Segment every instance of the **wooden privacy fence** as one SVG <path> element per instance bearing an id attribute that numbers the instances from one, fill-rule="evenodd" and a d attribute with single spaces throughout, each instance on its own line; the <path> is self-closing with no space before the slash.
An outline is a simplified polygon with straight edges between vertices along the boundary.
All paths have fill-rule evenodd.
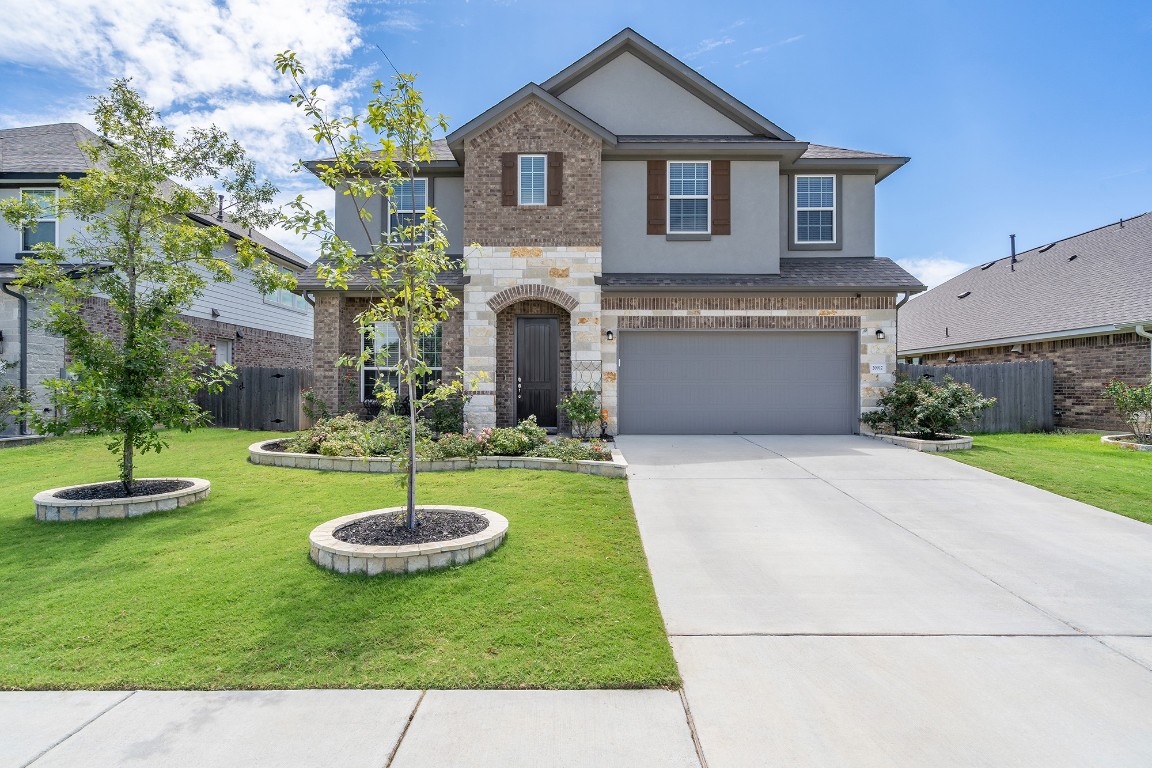
<path id="1" fill-rule="evenodd" d="M 243 367 L 237 369 L 237 379 L 217 394 L 201 392 L 197 403 L 212 415 L 212 425 L 256 431 L 295 431 L 301 429 L 303 420 L 301 392 L 312 386 L 312 371 L 298 368 L 275 368 Z"/>
<path id="2" fill-rule="evenodd" d="M 940 382 L 946 374 L 959 382 L 967 383 L 984 396 L 997 398 L 997 404 L 982 413 L 970 430 L 976 432 L 1031 432 L 1052 430 L 1055 425 L 1053 380 L 1054 362 L 1047 360 L 984 364 L 959 364 L 940 366 L 901 364 L 897 368 L 911 378 L 918 378 L 926 375 Z"/>

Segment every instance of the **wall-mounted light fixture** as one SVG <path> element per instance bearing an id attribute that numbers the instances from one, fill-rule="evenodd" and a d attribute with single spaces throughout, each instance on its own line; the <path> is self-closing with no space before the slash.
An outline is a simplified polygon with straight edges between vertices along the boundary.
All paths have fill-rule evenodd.
<path id="1" fill-rule="evenodd" d="M 878 328 L 875 332 L 875 338 L 878 340 L 883 340 L 887 337 L 883 330 Z"/>
<path id="2" fill-rule="evenodd" d="M 1010 348 L 1010 352 L 1017 354 L 1022 354 L 1023 350 L 1021 345 L 1015 345 Z"/>
<path id="3" fill-rule="evenodd" d="M 609 341 L 613 341 L 615 337 L 614 331 L 610 330 L 606 331 L 606 339 Z"/>
<path id="4" fill-rule="evenodd" d="M 215 308 L 211 308 L 210 310 L 210 314 L 213 319 L 217 318 L 220 316 L 220 312 Z"/>
<path id="5" fill-rule="evenodd" d="M 235 339 L 240 340 L 244 339 L 244 335 L 242 331 L 241 330 L 237 330 L 235 334 Z"/>
<path id="6" fill-rule="evenodd" d="M 951 363 L 955 363 L 957 359 L 955 354 L 951 354 L 946 358 L 946 362 Z"/>

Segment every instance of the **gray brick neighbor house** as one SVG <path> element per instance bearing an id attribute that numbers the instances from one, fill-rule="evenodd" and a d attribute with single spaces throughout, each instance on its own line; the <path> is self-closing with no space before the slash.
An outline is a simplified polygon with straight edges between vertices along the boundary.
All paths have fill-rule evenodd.
<path id="1" fill-rule="evenodd" d="M 191 326 L 195 339 L 215 347 L 217 360 L 239 366 L 312 367 L 312 309 L 302 297 L 283 290 L 267 297 L 259 292 L 245 273 L 239 273 L 232 283 L 211 283 L 183 316 Z M 78 230 L 74 221 L 45 219 L 33 230 L 22 232 L 0 222 L 0 359 L 17 363 L 7 375 L 31 389 L 40 407 L 48 408 L 40 381 L 62 375 L 68 357 L 63 340 L 50 334 L 39 324 L 40 312 L 35 301 L 30 301 L 11 285 L 18 265 L 38 239 L 49 239 L 62 244 Z M 88 170 L 88 160 L 79 145 L 103 139 L 77 123 L 65 123 L 0 130 L 0 198 L 20 195 L 57 196 L 60 176 L 77 178 Z M 210 214 L 190 214 L 191 218 L 205 224 L 222 226 L 238 239 L 246 233 L 263 246 L 273 263 L 296 274 L 309 266 L 302 258 L 258 232 L 242 232 L 235 224 Z M 87 301 L 82 313 L 91 327 L 110 333 L 116 332 L 106 301 L 98 296 Z M 231 246 L 227 246 L 228 255 L 235 254 Z"/>
<path id="2" fill-rule="evenodd" d="M 434 206 L 445 223 L 460 269 L 442 278 L 463 300 L 429 345 L 446 378 L 457 370 L 488 375 L 467 406 L 470 426 L 510 425 L 532 414 L 544 425 L 559 426 L 555 403 L 568 391 L 590 387 L 599 391 L 612 433 L 852 433 L 859 431 L 859 417 L 895 379 L 897 298 L 925 289 L 916 278 L 875 252 L 875 185 L 906 163 L 908 158 L 817 145 L 797 139 L 632 30 L 626 29 L 542 84 L 530 83 L 438 142 L 435 161 L 421 168 L 413 190 L 404 190 L 404 206 Z M 312 267 L 301 276 L 298 289 L 315 299 L 314 354 L 316 391 L 330 403 L 353 407 L 370 392 L 378 372 L 365 370 L 358 381 L 341 381 L 336 359 L 362 350 L 355 318 L 369 300 L 362 283 L 342 292 L 325 288 Z M 351 202 L 336 195 L 336 222 L 341 235 L 366 250 Z M 385 201 L 375 201 L 373 223 L 390 220 Z"/>
<path id="3" fill-rule="evenodd" d="M 1148 383 L 1152 367 L 1149 335 L 1152 331 L 1152 213 L 1146 213 L 1032 249 L 978 266 L 913 299 L 899 311 L 901 359 L 935 365 L 1045 359 L 1053 361 L 1056 426 L 1083 429 L 1126 429 L 1103 389 L 1115 377 L 1135 386 Z"/>

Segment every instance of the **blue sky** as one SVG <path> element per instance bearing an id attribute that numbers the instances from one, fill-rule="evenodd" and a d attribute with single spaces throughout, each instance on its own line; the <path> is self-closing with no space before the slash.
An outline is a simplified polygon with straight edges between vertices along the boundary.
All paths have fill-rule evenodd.
<path id="1" fill-rule="evenodd" d="M 6 23 L 0 34 L 0 126 L 87 119 L 85 97 L 103 89 L 111 78 L 128 74 L 175 127 L 215 122 L 240 137 L 286 194 L 304 193 L 322 205 L 330 195 L 306 178 L 288 173 L 293 159 L 313 153 L 286 99 L 287 86 L 272 73 L 272 55 L 288 47 L 299 51 L 335 104 L 362 104 L 366 83 L 389 72 L 377 45 L 404 71 L 417 72 L 431 110 L 443 112 L 458 126 L 529 81 L 540 82 L 629 25 L 798 137 L 818 143 L 911 156 L 912 161 L 878 187 L 877 253 L 894 258 L 932 285 L 974 264 L 1006 255 L 1011 232 L 1023 249 L 1152 209 L 1152 4 L 1132 2 L 873 2 L 818 0 L 795 5 L 754 2 L 551 2 L 520 0 L 464 0 L 385 2 L 266 0 L 114 0 L 44 0 L 41 13 L 28 14 L 22 0 L 0 0 Z"/>

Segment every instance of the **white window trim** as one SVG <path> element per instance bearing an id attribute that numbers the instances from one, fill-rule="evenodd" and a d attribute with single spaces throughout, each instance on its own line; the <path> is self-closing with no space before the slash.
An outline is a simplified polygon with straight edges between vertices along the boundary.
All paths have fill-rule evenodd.
<path id="1" fill-rule="evenodd" d="M 836 174 L 798 174 L 794 177 L 793 186 L 793 221 L 793 240 L 796 245 L 836 244 L 838 236 L 836 207 L 838 203 L 838 195 Z M 798 186 L 800 178 L 832 178 L 832 207 L 800 207 Z M 799 236 L 800 218 L 798 214 L 802 211 L 830 211 L 832 215 L 832 238 L 828 240 L 801 240 Z"/>
<path id="2" fill-rule="evenodd" d="M 418 211 L 414 209 L 393 209 L 393 201 L 391 197 L 387 199 L 386 221 L 388 240 L 392 242 L 392 232 L 391 221 L 393 213 L 400 214 L 407 213 L 414 214 L 419 213 L 423 215 L 430 201 L 429 196 L 430 185 L 427 177 L 415 177 L 411 179 L 406 178 L 401 180 L 401 182 L 412 181 L 415 191 L 415 184 L 424 183 L 424 198 L 426 208 Z M 423 239 L 417 242 L 426 242 L 427 238 L 427 233 L 425 230 Z M 415 203 L 415 194 L 413 194 L 413 206 Z"/>
<path id="3" fill-rule="evenodd" d="M 671 235 L 690 234 L 711 234 L 711 210 L 712 176 L 710 160 L 668 160 L 666 166 L 666 233 Z M 686 199 L 705 199 L 707 204 L 707 213 L 705 218 L 707 225 L 704 230 L 696 230 L 690 231 L 684 230 L 672 231 L 671 205 L 673 198 L 671 191 L 671 164 L 686 164 L 688 163 L 697 164 L 706 164 L 708 168 L 708 185 L 709 195 L 676 195 L 675 199 L 681 200 Z"/>
<path id="4" fill-rule="evenodd" d="M 546 206 L 548 202 L 548 160 L 546 154 L 534 153 L 536 154 L 522 154 L 518 155 L 517 166 L 517 180 L 518 202 L 518 206 L 533 207 Z M 540 158 L 543 162 L 544 175 L 543 178 L 543 200 L 540 202 L 525 202 L 524 197 L 523 174 L 523 163 L 525 158 Z"/>
<path id="5" fill-rule="evenodd" d="M 389 367 L 382 367 L 375 365 L 375 350 L 373 349 L 367 360 L 360 370 L 359 382 L 360 386 L 360 401 L 362 402 L 371 394 L 366 391 L 366 372 L 371 371 L 378 372 L 396 372 L 395 368 Z M 440 372 L 436 379 L 442 379 L 443 373 L 443 326 L 441 323 L 441 366 L 429 367 L 432 372 Z M 361 333 L 361 353 L 366 352 L 368 334 Z M 396 328 L 393 323 L 386 321 L 375 325 L 387 325 Z"/>
<path id="6" fill-rule="evenodd" d="M 19 190 L 19 198 L 22 202 L 25 192 L 42 192 L 49 191 L 53 193 L 53 208 L 55 209 L 59 196 L 59 189 L 55 187 L 21 187 Z M 55 223 L 53 245 L 59 245 L 60 233 L 59 220 L 54 211 L 54 215 L 50 218 L 37 218 L 37 222 L 50 222 Z M 23 244 L 23 232 L 21 229 L 20 234 L 20 253 L 33 253 L 33 251 L 24 249 Z"/>

